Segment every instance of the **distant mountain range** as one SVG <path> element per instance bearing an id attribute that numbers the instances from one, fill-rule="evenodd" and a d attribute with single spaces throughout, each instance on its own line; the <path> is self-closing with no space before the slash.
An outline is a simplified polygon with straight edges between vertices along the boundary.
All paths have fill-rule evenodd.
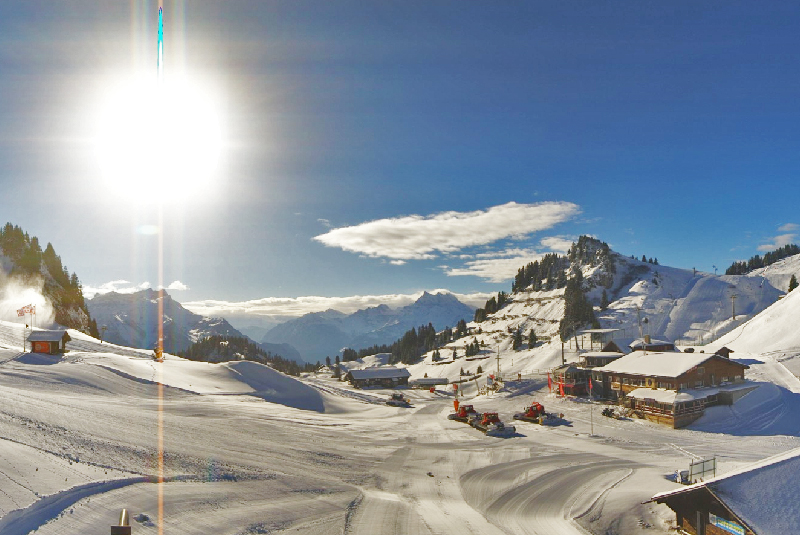
<path id="1" fill-rule="evenodd" d="M 144 349 L 153 349 L 157 343 L 158 331 L 158 312 L 159 300 L 163 298 L 163 310 L 164 350 L 169 353 L 177 353 L 186 349 L 193 343 L 212 335 L 244 337 L 242 333 L 231 326 L 225 319 L 205 317 L 188 311 L 165 291 L 161 298 L 158 291 L 149 289 L 129 294 L 123 294 L 112 292 L 94 297 L 86 302 L 92 317 L 96 322 L 102 333 L 102 326 L 106 327 L 103 337 L 106 341 L 125 346 Z M 275 355 L 302 362 L 298 351 L 287 344 L 259 344 L 265 350 Z"/>
<path id="2" fill-rule="evenodd" d="M 450 293 L 432 294 L 425 292 L 413 304 L 395 309 L 382 305 L 360 310 L 350 315 L 334 310 L 306 314 L 299 318 L 288 321 L 269 330 L 261 343 L 288 343 L 297 349 L 306 361 L 322 361 L 328 356 L 340 355 L 343 348 L 362 349 L 378 344 L 389 344 L 400 338 L 404 333 L 412 328 L 430 323 L 438 330 L 455 326 L 460 319 L 471 321 L 475 309 L 463 303 Z"/>

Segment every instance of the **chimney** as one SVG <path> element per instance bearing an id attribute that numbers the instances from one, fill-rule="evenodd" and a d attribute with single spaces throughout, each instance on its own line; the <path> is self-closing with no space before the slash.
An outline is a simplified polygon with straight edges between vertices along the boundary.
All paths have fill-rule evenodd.
<path id="1" fill-rule="evenodd" d="M 648 344 L 648 346 L 651 342 L 651 338 L 649 334 L 647 334 L 646 336 L 645 334 L 644 340 L 645 344 Z"/>

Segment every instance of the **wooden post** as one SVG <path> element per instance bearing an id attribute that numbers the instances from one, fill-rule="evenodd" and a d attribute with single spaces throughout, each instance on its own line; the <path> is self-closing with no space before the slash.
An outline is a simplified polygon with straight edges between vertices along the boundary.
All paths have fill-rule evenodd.
<path id="1" fill-rule="evenodd" d="M 110 535 L 131 535 L 131 527 L 129 523 L 128 513 L 126 509 L 122 509 L 120 514 L 119 525 L 110 527 Z"/>

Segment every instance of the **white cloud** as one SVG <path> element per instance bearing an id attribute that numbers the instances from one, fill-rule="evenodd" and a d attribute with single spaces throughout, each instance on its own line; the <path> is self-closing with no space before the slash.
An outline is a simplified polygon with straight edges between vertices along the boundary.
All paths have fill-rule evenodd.
<path id="1" fill-rule="evenodd" d="M 476 276 L 493 283 L 500 283 L 513 279 L 521 267 L 542 258 L 543 254 L 531 249 L 514 249 L 492 254 L 486 253 L 476 255 L 477 259 L 467 262 L 464 267 L 445 268 L 446 276 Z"/>
<path id="2" fill-rule="evenodd" d="M 389 263 L 393 265 L 405 265 L 407 262 L 404 260 L 391 260 Z"/>
<path id="3" fill-rule="evenodd" d="M 540 242 L 541 247 L 548 249 L 551 251 L 566 254 L 572 246 L 576 239 L 568 236 L 554 236 L 542 239 Z"/>
<path id="4" fill-rule="evenodd" d="M 373 307 L 384 304 L 392 308 L 402 307 L 411 304 L 421 296 L 422 292 L 411 294 L 361 295 L 342 297 L 306 296 L 291 298 L 272 297 L 248 301 L 234 302 L 214 300 L 204 300 L 181 303 L 184 307 L 197 314 L 214 317 L 237 315 L 288 317 L 298 317 L 308 313 L 334 309 L 348 314 L 364 308 Z M 474 306 L 482 306 L 494 293 L 479 292 L 470 294 L 453 293 L 461 302 Z M 448 291 L 439 289 L 428 293 L 440 293 Z"/>
<path id="5" fill-rule="evenodd" d="M 146 281 L 138 284 L 134 284 L 126 280 L 116 280 L 104 283 L 98 286 L 83 286 L 83 294 L 86 299 L 90 299 L 96 296 L 112 292 L 123 294 L 128 294 L 137 292 L 143 290 L 152 288 L 152 285 Z M 177 280 L 164 287 L 165 290 L 176 291 L 184 291 L 190 288 L 180 281 Z"/>
<path id="6" fill-rule="evenodd" d="M 767 252 L 783 247 L 796 241 L 796 234 L 792 233 L 788 233 L 786 234 L 782 234 L 768 239 L 771 240 L 771 243 L 766 243 L 758 246 L 757 251 Z"/>
<path id="7" fill-rule="evenodd" d="M 544 230 L 569 219 L 581 212 L 578 206 L 568 202 L 548 202 L 531 204 L 510 203 L 472 212 L 444 212 L 428 216 L 413 215 L 372 221 L 353 226 L 337 228 L 313 238 L 325 245 L 373 257 L 383 257 L 398 260 L 418 260 L 435 258 L 438 253 L 451 253 L 467 247 L 488 244 L 504 238 L 521 238 L 535 232 Z"/>
<path id="8" fill-rule="evenodd" d="M 800 230 L 800 225 L 793 223 L 788 223 L 778 227 L 778 231 L 785 232 L 792 232 Z"/>
<path id="9" fill-rule="evenodd" d="M 179 291 L 184 291 L 189 290 L 189 287 L 180 281 L 176 280 L 177 281 L 174 281 L 169 285 L 165 288 L 166 290 Z"/>

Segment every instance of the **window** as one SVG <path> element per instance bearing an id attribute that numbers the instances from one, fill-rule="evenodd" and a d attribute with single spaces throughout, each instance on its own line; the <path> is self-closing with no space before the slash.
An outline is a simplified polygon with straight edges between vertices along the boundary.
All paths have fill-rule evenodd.
<path id="1" fill-rule="evenodd" d="M 703 385 L 703 381 L 702 379 L 700 380 L 695 381 L 695 387 L 702 387 Z"/>
<path id="2" fill-rule="evenodd" d="M 687 389 L 688 387 L 688 383 L 680 383 L 680 385 L 679 389 Z"/>
<path id="3" fill-rule="evenodd" d="M 721 381 L 724 383 L 729 381 L 728 376 L 722 376 Z"/>
<path id="4" fill-rule="evenodd" d="M 704 373 L 704 367 L 699 367 L 698 366 L 697 371 L 699 375 L 703 375 Z"/>
<path id="5" fill-rule="evenodd" d="M 627 384 L 626 385 L 630 384 L 630 379 L 626 377 L 624 378 L 623 379 L 623 384 Z"/>

